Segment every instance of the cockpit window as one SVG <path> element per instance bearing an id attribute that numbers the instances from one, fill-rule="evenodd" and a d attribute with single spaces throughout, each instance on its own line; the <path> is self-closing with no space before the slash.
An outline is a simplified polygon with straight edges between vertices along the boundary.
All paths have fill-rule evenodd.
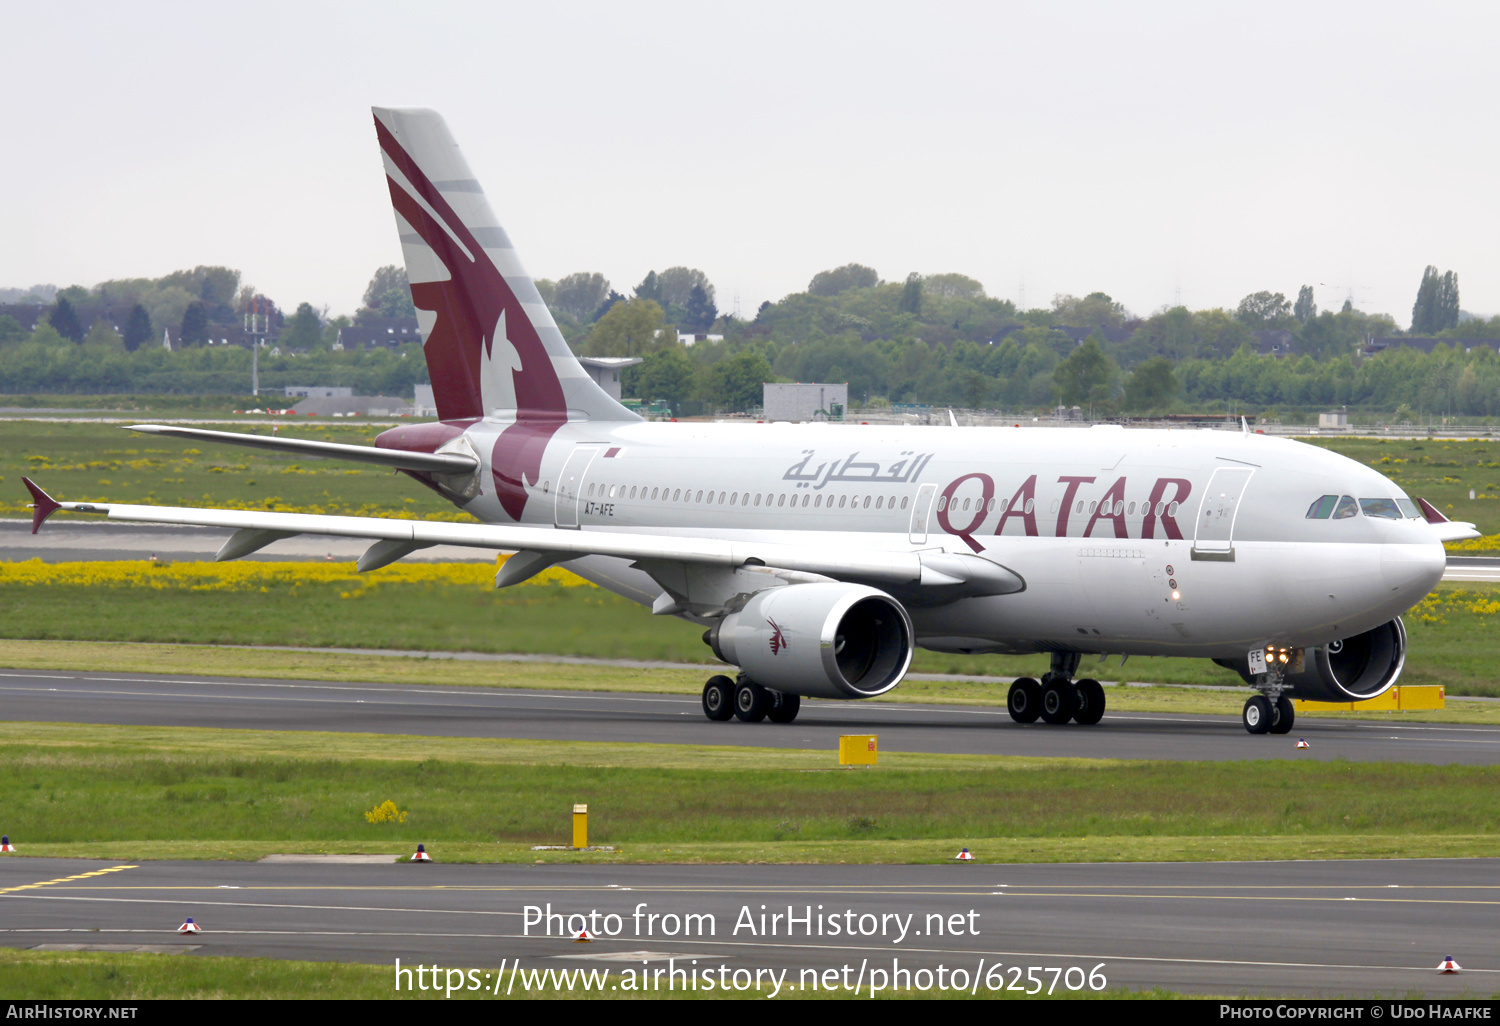
<path id="1" fill-rule="evenodd" d="M 1418 504 L 1409 498 L 1402 498 L 1396 500 L 1398 506 L 1402 511 L 1406 517 L 1416 519 L 1424 519 L 1424 516 Z"/>
<path id="2" fill-rule="evenodd" d="M 1332 515 L 1332 519 L 1343 519 L 1353 517 L 1359 513 L 1358 506 L 1352 497 L 1346 495 L 1341 497 Z"/>
<path id="3" fill-rule="evenodd" d="M 1359 503 L 1365 516 L 1390 519 L 1402 519 L 1401 512 L 1394 500 L 1387 498 L 1361 498 Z"/>
<path id="4" fill-rule="evenodd" d="M 1306 515 L 1306 519 L 1329 519 L 1338 501 L 1338 495 L 1324 495 L 1313 502 Z"/>

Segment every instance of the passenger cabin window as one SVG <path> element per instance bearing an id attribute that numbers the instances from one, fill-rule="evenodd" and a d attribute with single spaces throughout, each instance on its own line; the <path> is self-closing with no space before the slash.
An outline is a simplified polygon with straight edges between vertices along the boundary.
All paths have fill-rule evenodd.
<path id="1" fill-rule="evenodd" d="M 1360 498 L 1360 506 L 1365 516 L 1394 520 L 1403 518 L 1401 512 L 1394 500 L 1387 498 Z"/>

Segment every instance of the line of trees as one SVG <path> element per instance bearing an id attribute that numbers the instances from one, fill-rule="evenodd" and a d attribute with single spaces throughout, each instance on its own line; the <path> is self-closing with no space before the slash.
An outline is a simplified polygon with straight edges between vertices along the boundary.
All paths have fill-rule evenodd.
<path id="1" fill-rule="evenodd" d="M 1056 296 L 1047 308 L 1027 310 L 987 295 L 980 281 L 958 273 L 916 274 L 886 282 L 869 266 L 852 263 L 815 274 L 805 290 L 763 305 L 749 321 L 717 312 L 714 287 L 702 270 L 680 266 L 651 272 L 625 297 L 596 271 L 536 282 L 570 344 L 585 355 L 642 357 L 623 377 L 626 396 L 741 410 L 758 405 L 765 380 L 848 381 L 852 398 L 1034 411 L 1060 404 L 1087 406 L 1097 415 L 1242 406 L 1314 407 L 1335 404 L 1443 415 L 1500 416 L 1500 367 L 1491 345 L 1361 355 L 1370 338 L 1402 334 L 1391 317 L 1353 309 L 1319 310 L 1312 286 L 1301 287 L 1295 301 L 1270 290 L 1248 294 L 1234 310 L 1170 308 L 1138 318 L 1104 292 Z M 192 321 L 197 308 L 210 323 L 243 302 L 270 301 L 239 285 L 238 271 L 201 266 L 159 279 L 133 279 L 58 290 L 52 309 L 33 333 L 0 316 L 0 392 L 243 392 L 250 354 L 232 346 L 190 357 L 141 344 L 157 327 L 152 308 Z M 328 319 L 305 302 L 279 325 L 282 349 L 304 349 L 310 355 L 262 359 L 262 382 L 348 384 L 361 390 L 406 393 L 427 375 L 417 347 L 402 353 L 333 353 L 328 347 L 348 318 Z M 1462 320 L 1456 274 L 1428 266 L 1419 285 L 1411 329 L 1444 339 L 1500 339 L 1500 318 Z M 383 323 L 414 314 L 404 269 L 389 265 L 375 271 L 353 323 Z M 720 336 L 685 347 L 679 331 Z M 1283 358 L 1256 354 L 1272 338 Z"/>

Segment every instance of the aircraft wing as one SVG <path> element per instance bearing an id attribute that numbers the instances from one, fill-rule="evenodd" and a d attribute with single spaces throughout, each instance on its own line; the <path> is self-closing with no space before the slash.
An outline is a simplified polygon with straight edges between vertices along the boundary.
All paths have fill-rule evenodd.
<path id="1" fill-rule="evenodd" d="M 127 430 L 215 443 L 224 443 L 313 457 L 334 458 L 373 463 L 398 469 L 453 475 L 471 473 L 477 469 L 479 461 L 472 456 L 461 453 L 426 453 L 303 439 L 220 431 L 171 425 L 130 425 Z"/>
<path id="2" fill-rule="evenodd" d="M 132 522 L 224 528 L 236 531 L 216 556 L 221 560 L 239 558 L 282 538 L 310 534 L 370 539 L 374 543 L 358 562 L 360 571 L 378 569 L 419 549 L 441 544 L 516 551 L 524 558 L 512 558 L 497 576 L 497 587 L 515 584 L 553 564 L 586 555 L 606 555 L 650 563 L 694 564 L 731 570 L 767 568 L 834 579 L 884 583 L 893 586 L 965 586 L 965 593 L 1003 594 L 1025 590 L 1025 582 L 1010 570 L 977 556 L 931 550 L 923 552 L 691 538 L 667 535 L 308 514 L 87 502 L 56 502 L 30 479 L 22 478 L 34 498 L 33 533 L 57 510 L 106 515 L 109 519 Z"/>

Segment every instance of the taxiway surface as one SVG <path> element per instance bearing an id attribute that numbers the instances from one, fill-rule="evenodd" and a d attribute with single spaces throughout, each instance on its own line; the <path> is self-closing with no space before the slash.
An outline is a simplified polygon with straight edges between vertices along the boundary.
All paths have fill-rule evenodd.
<path id="1" fill-rule="evenodd" d="M 697 697 L 642 693 L 554 691 L 147 675 L 0 670 L 0 704 L 6 720 L 278 730 L 305 730 L 430 736 L 701 744 L 836 750 L 840 734 L 877 733 L 881 751 L 1134 759 L 1225 760 L 1269 758 L 1481 764 L 1500 764 L 1500 727 L 1301 717 L 1291 735 L 1250 736 L 1233 715 L 1107 712 L 1102 724 L 1091 727 L 1014 724 L 1004 709 L 1005 688 L 996 685 L 994 707 L 805 700 L 795 724 L 709 722 Z M 1295 750 L 1296 739 L 1305 737 L 1311 748 Z"/>
<path id="2" fill-rule="evenodd" d="M 393 965 L 475 969 L 480 986 L 506 993 L 510 969 L 660 970 L 663 989 L 669 968 L 747 980 L 758 970 L 788 970 L 781 983 L 794 996 L 817 984 L 870 982 L 874 970 L 964 970 L 966 986 L 989 979 L 1029 988 L 1027 969 L 1037 967 L 1041 986 L 1078 987 L 1095 971 L 1113 986 L 1217 994 L 1459 997 L 1494 993 L 1500 980 L 1495 948 L 1498 860 L 1179 864 L 876 866 L 654 866 L 374 865 L 196 862 L 129 863 L 8 857 L 0 862 L 1 945 L 49 950 L 132 949 L 371 963 Z M 558 914 L 599 912 L 592 944 L 572 944 L 566 919 L 527 927 L 527 905 Z M 1439 976 L 1433 967 L 1450 954 L 1466 969 L 1460 976 Z M 204 929 L 191 937 L 175 933 L 189 915 Z M 687 915 L 699 928 L 684 936 Z"/>

